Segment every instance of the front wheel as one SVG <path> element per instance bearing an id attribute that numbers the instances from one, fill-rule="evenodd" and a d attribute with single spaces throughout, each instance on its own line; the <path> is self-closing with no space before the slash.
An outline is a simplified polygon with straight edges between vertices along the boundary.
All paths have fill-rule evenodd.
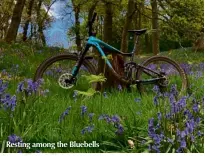
<path id="1" fill-rule="evenodd" d="M 179 93 L 186 92 L 188 86 L 188 82 L 187 77 L 184 71 L 179 65 L 179 64 L 169 58 L 161 56 L 154 56 L 146 60 L 142 63 L 137 72 L 136 77 L 137 80 L 150 80 L 162 77 L 166 78 L 158 81 L 154 84 L 147 84 L 147 85 L 142 83 L 138 84 L 138 88 L 141 93 L 146 92 L 152 91 L 152 90 L 155 84 L 156 85 L 162 90 L 160 91 L 169 91 L 171 90 L 171 86 L 176 85 L 177 89 Z M 145 67 L 151 70 L 153 71 L 150 71 L 142 67 Z M 160 76 L 157 74 L 155 73 L 158 73 L 162 76 Z"/>
<path id="2" fill-rule="evenodd" d="M 76 78 L 77 80 L 76 84 L 71 83 L 68 81 L 71 76 L 71 72 L 73 68 L 76 64 L 78 59 L 78 56 L 74 54 L 65 53 L 61 53 L 51 57 L 42 62 L 40 65 L 37 69 L 34 77 L 34 81 L 36 81 L 39 79 L 43 79 L 45 84 L 41 87 L 48 89 L 49 89 L 50 92 L 58 94 L 59 92 L 63 92 L 63 88 L 66 95 L 69 92 L 73 92 L 73 90 L 86 90 L 90 87 L 88 82 L 86 82 L 82 75 L 95 74 L 96 74 L 96 71 L 93 65 L 89 61 L 85 59 L 83 62 Z"/>

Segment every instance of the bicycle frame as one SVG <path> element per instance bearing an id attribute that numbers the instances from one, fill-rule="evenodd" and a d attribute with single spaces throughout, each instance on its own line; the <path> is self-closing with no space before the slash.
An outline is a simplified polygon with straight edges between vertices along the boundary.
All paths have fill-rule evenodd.
<path id="1" fill-rule="evenodd" d="M 135 47 L 131 53 L 124 53 L 113 47 L 97 38 L 93 36 L 90 36 L 87 41 L 84 51 L 81 52 L 79 59 L 76 64 L 74 68 L 72 70 L 72 77 L 75 79 L 82 64 L 84 60 L 84 58 L 86 54 L 90 47 L 94 46 L 103 58 L 111 71 L 115 76 L 119 78 L 119 80 L 126 84 L 141 83 L 145 84 L 156 83 L 157 81 L 163 79 L 161 78 L 157 78 L 146 80 L 135 80 L 131 82 L 130 81 L 123 78 L 118 75 L 113 68 L 112 65 L 105 54 L 102 48 L 100 47 L 102 46 L 111 51 L 112 51 L 112 53 L 120 54 L 125 55 L 129 55 L 127 56 L 133 57 Z M 140 68 L 143 68 L 149 71 L 151 71 L 156 74 L 160 75 L 160 74 L 147 68 L 140 65 L 136 65 Z"/>
<path id="2" fill-rule="evenodd" d="M 84 57 L 91 46 L 95 47 L 100 54 L 103 58 L 108 66 L 111 70 L 114 70 L 110 62 L 106 56 L 104 52 L 101 47 L 102 46 L 111 51 L 116 53 L 117 54 L 126 54 L 124 53 L 123 53 L 117 49 L 104 42 L 97 38 L 92 36 L 90 36 L 87 41 L 84 51 L 81 53 L 80 58 L 76 65 L 75 66 L 72 71 L 72 75 L 75 76 L 76 76 L 78 71 L 79 71 L 80 66 L 81 66 L 84 59 Z M 134 52 L 130 53 L 128 54 L 130 55 L 134 54 L 132 53 Z"/>

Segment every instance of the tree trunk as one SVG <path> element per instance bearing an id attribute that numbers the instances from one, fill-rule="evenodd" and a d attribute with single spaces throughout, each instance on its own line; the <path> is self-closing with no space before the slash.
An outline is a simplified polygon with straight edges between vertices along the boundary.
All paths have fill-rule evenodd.
<path id="1" fill-rule="evenodd" d="M 135 23 L 136 29 L 140 30 L 142 27 L 142 13 L 144 9 L 144 2 L 142 1 L 140 2 L 139 2 L 138 6 L 137 6 L 139 11 L 137 12 L 136 17 L 136 25 Z M 135 56 L 136 55 L 140 55 L 141 48 L 140 43 L 140 38 L 139 36 L 138 41 L 135 46 L 136 46 Z M 135 39 L 136 41 L 136 38 Z"/>
<path id="2" fill-rule="evenodd" d="M 158 20 L 158 11 L 157 4 L 157 0 L 151 0 L 152 10 L 152 29 L 154 29 L 152 35 L 152 50 L 154 55 L 157 55 L 159 52 L 159 35 Z"/>
<path id="3" fill-rule="evenodd" d="M 105 2 L 105 11 L 104 26 L 103 39 L 105 43 L 111 44 L 112 42 L 112 32 L 113 16 L 112 3 L 110 2 Z M 111 61 L 113 68 L 117 73 L 121 75 L 123 74 L 123 70 L 124 62 L 121 56 L 112 54 L 112 61 Z M 109 88 L 114 87 L 117 85 L 119 85 L 119 82 L 116 80 L 114 80 L 112 75 L 108 70 L 106 66 L 105 78 L 106 76 L 107 80 L 104 86 L 105 87 Z M 105 62 L 105 60 L 101 58 L 99 58 L 98 67 L 98 71 L 99 73 L 103 73 L 104 66 Z M 103 48 L 104 52 L 109 53 L 109 51 L 107 49 Z"/>
<path id="4" fill-rule="evenodd" d="M 81 52 L 82 48 L 81 44 L 80 31 L 80 23 L 79 18 L 80 10 L 80 6 L 76 6 L 74 7 L 75 17 L 75 27 L 76 41 L 77 48 L 78 52 Z"/>
<path id="5" fill-rule="evenodd" d="M 1 38 L 4 39 L 6 37 L 9 26 L 9 20 L 11 16 L 9 11 L 5 12 L 4 12 L 0 19 L 1 23 L 0 22 L 0 26 L 1 36 L 2 34 Z M 6 4 L 8 8 L 12 9 L 14 4 L 14 2 L 15 1 L 11 0 L 6 3 Z"/>
<path id="6" fill-rule="evenodd" d="M 42 42 L 43 45 L 46 45 L 46 41 L 45 36 L 43 32 L 44 22 L 44 18 L 46 17 L 41 18 L 40 16 L 40 12 L 43 0 L 39 0 L 38 6 L 37 9 L 37 17 L 38 31 L 39 38 Z"/>
<path id="7" fill-rule="evenodd" d="M 31 17 L 33 5 L 35 0 L 29 0 L 29 2 L 27 10 L 27 18 L 25 24 L 23 28 L 23 41 L 26 41 L 27 39 L 27 33 L 29 24 L 31 20 Z"/>
<path id="8" fill-rule="evenodd" d="M 127 35 L 128 37 L 127 33 L 128 35 L 128 30 L 130 27 L 132 21 L 132 17 L 133 17 L 135 11 L 135 7 L 134 7 L 135 5 L 134 0 L 129 0 L 128 3 L 126 18 L 123 28 L 121 43 L 121 51 L 123 52 L 127 52 L 128 50 L 128 39 Z"/>
<path id="9" fill-rule="evenodd" d="M 8 32 L 5 39 L 8 42 L 15 41 L 17 34 L 18 30 L 21 20 L 21 18 L 23 10 L 25 3 L 26 0 L 17 0 L 17 2 L 14 8 L 12 17 L 10 26 L 8 30 Z"/>

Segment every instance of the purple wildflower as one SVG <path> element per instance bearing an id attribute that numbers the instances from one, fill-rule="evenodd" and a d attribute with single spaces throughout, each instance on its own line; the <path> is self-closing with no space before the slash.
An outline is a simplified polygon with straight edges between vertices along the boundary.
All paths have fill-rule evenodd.
<path id="1" fill-rule="evenodd" d="M 12 143 L 15 143 L 22 142 L 22 139 L 18 136 L 14 134 L 8 136 L 8 141 Z"/>
<path id="2" fill-rule="evenodd" d="M 108 98 L 108 97 L 106 92 L 103 92 L 103 96 L 106 98 Z"/>
<path id="3" fill-rule="evenodd" d="M 195 141 L 195 137 L 192 135 L 190 135 L 191 141 L 194 142 Z"/>
<path id="4" fill-rule="evenodd" d="M 95 113 L 89 113 L 88 115 L 90 123 L 92 121 L 94 114 Z"/>
<path id="5" fill-rule="evenodd" d="M 180 133 L 181 138 L 184 138 L 186 135 L 185 131 L 181 131 L 181 135 Z"/>
<path id="6" fill-rule="evenodd" d="M 24 87 L 24 82 L 20 82 L 18 85 L 17 90 L 17 92 L 23 92 L 25 88 Z"/>
<path id="7" fill-rule="evenodd" d="M 196 104 L 194 104 L 192 108 L 195 113 L 197 113 L 199 110 L 197 102 Z"/>
<path id="8" fill-rule="evenodd" d="M 19 83 L 17 88 L 17 92 L 21 92 L 26 91 L 27 94 L 30 95 L 33 93 L 36 93 L 38 89 L 39 89 L 43 82 L 43 79 L 40 79 L 34 82 L 32 79 L 27 79 Z M 26 85 L 23 84 L 27 83 L 26 84 Z"/>
<path id="9" fill-rule="evenodd" d="M 159 104 L 158 97 L 159 96 L 155 96 L 153 100 L 154 104 L 154 105 L 158 105 Z"/>
<path id="10" fill-rule="evenodd" d="M 114 123 L 119 123 L 120 121 L 120 119 L 118 115 L 114 115 L 113 117 L 112 115 L 111 121 Z"/>
<path id="11" fill-rule="evenodd" d="M 118 135 L 122 135 L 124 131 L 124 129 L 122 125 L 120 124 L 118 124 L 117 127 L 117 129 L 115 133 Z"/>
<path id="12" fill-rule="evenodd" d="M 174 95 L 174 96 L 178 96 L 177 85 L 172 85 L 171 88 L 170 93 Z"/>
<path id="13" fill-rule="evenodd" d="M 119 83 L 118 88 L 119 89 L 117 90 L 122 91 L 122 87 Z"/>
<path id="14" fill-rule="evenodd" d="M 182 153 L 183 152 L 181 147 L 179 147 L 176 151 L 176 153 Z"/>
<path id="15" fill-rule="evenodd" d="M 1 102 L 2 102 L 5 109 L 10 109 L 11 111 L 15 111 L 14 110 L 16 106 L 16 102 L 17 100 L 15 95 L 11 97 L 9 94 L 7 94 L 3 97 L 5 98 L 1 98 Z"/>
<path id="16" fill-rule="evenodd" d="M 81 134 L 85 135 L 83 134 L 87 133 L 92 133 L 93 129 L 94 129 L 94 125 L 93 124 L 89 126 L 88 126 L 83 129 L 82 128 Z"/>
<path id="17" fill-rule="evenodd" d="M 161 121 L 162 115 L 159 111 L 157 114 L 158 118 L 159 121 L 160 119 Z"/>
<path id="18" fill-rule="evenodd" d="M 160 92 L 159 86 L 155 85 L 152 90 L 157 94 Z"/>
<path id="19" fill-rule="evenodd" d="M 0 79 L 0 97 L 3 93 L 4 94 L 5 91 L 8 87 L 8 83 L 3 83 L 3 80 Z"/>
<path id="20" fill-rule="evenodd" d="M 81 106 L 81 115 L 84 116 L 84 115 L 87 111 L 87 106 L 83 106 L 85 105 Z"/>
<path id="21" fill-rule="evenodd" d="M 201 135 L 201 132 L 199 131 L 198 130 L 197 134 L 200 138 Z"/>
<path id="22" fill-rule="evenodd" d="M 180 147 L 182 148 L 186 148 L 186 143 L 185 139 L 182 139 L 180 143 Z"/>
<path id="23" fill-rule="evenodd" d="M 64 119 L 67 114 L 68 116 L 70 109 L 71 111 L 71 106 L 70 106 L 60 115 L 59 119 L 59 123 L 61 123 L 63 119 Z"/>
<path id="24" fill-rule="evenodd" d="M 196 123 L 199 124 L 201 120 L 201 118 L 199 117 L 196 118 Z"/>
<path id="25" fill-rule="evenodd" d="M 160 153 L 159 146 L 153 145 L 152 148 L 154 150 L 158 153 Z"/>

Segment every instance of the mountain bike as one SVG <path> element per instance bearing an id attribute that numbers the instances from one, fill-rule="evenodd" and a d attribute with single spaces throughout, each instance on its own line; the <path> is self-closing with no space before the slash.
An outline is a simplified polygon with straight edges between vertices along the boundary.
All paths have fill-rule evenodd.
<path id="1" fill-rule="evenodd" d="M 58 54 L 47 59 L 41 63 L 36 72 L 34 78 L 35 81 L 45 76 L 46 82 L 52 86 L 53 82 L 53 78 L 58 81 L 58 85 L 62 88 L 66 89 L 70 89 L 81 81 L 83 84 L 84 80 L 80 79 L 82 75 L 86 73 L 96 74 L 96 65 L 93 64 L 94 61 L 92 57 L 86 55 L 91 47 L 95 47 L 99 53 L 104 59 L 109 71 L 113 75 L 113 79 L 117 79 L 122 84 L 129 86 L 136 85 L 138 89 L 141 93 L 148 91 L 152 89 L 154 85 L 158 85 L 161 90 L 168 88 L 170 88 L 172 84 L 176 84 L 179 92 L 186 91 L 188 84 L 187 77 L 183 69 L 173 60 L 167 57 L 161 56 L 154 56 L 147 59 L 139 64 L 134 61 L 135 52 L 137 47 L 139 36 L 146 33 L 146 29 L 136 30 L 128 30 L 128 32 L 136 34 L 136 40 L 134 45 L 133 51 L 129 53 L 124 53 L 108 44 L 97 38 L 95 33 L 92 28 L 97 14 L 95 12 L 93 16 L 88 23 L 88 32 L 89 36 L 86 43 L 84 50 L 80 54 L 72 53 L 64 53 Z M 130 58 L 130 61 L 124 64 L 124 75 L 118 74 L 114 69 L 109 59 L 107 54 L 103 51 L 103 47 L 104 48 L 108 49 L 109 53 L 114 54 L 118 54 Z M 53 71 L 52 79 L 48 78 L 48 71 Z M 71 64 L 71 69 L 67 66 Z M 57 70 L 61 72 L 53 72 Z M 79 74 L 81 70 L 83 74 L 80 74 Z"/>

